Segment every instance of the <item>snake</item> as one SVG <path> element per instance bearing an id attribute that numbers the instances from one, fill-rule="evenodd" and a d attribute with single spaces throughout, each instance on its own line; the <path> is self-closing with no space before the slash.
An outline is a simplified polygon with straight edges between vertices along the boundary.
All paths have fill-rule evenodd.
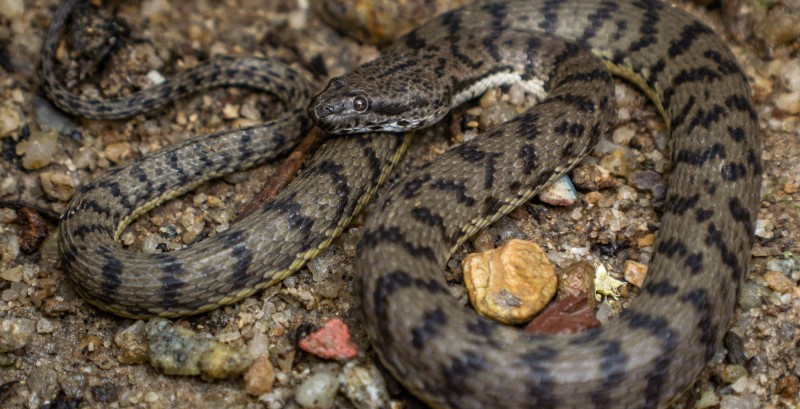
<path id="1" fill-rule="evenodd" d="M 81 189 L 62 218 L 58 238 L 67 277 L 82 296 L 100 308 L 129 317 L 174 316 L 197 313 L 237 301 L 288 274 L 331 242 L 374 192 L 409 140 L 398 134 L 435 123 L 456 106 L 481 94 L 489 87 L 519 83 L 528 91 L 547 94 L 539 104 L 477 138 L 457 145 L 392 185 L 372 207 L 357 247 L 355 265 L 361 284 L 362 311 L 373 350 L 393 377 L 429 406 L 440 408 L 526 407 L 551 408 L 663 408 L 689 388 L 715 353 L 731 319 L 738 291 L 748 270 L 758 207 L 762 168 L 758 120 L 746 77 L 728 48 L 711 28 L 674 6 L 655 0 L 490 0 L 443 13 L 400 38 L 378 58 L 332 80 L 306 107 L 311 122 L 336 135 L 283 193 L 237 225 L 201 243 L 169 253 L 143 255 L 119 250 L 114 241 L 131 218 L 197 184 L 189 181 L 230 170 L 211 157 L 222 144 L 188 142 L 119 167 Z M 639 87 L 662 115 L 669 131 L 672 163 L 659 232 L 645 282 L 631 306 L 602 327 L 568 335 L 531 334 L 483 318 L 452 297 L 441 272 L 452 253 L 471 235 L 532 198 L 542 187 L 571 169 L 608 130 L 614 104 L 612 74 Z M 222 162 L 237 170 L 256 160 L 247 128 L 212 135 L 238 135 Z M 115 106 L 97 101 L 65 103 L 91 110 L 124 111 L 130 100 Z M 45 92 L 52 97 L 68 100 L 68 92 Z M 353 168 L 362 168 L 364 178 L 352 177 Z M 45 78 L 46 89 L 57 84 Z"/>

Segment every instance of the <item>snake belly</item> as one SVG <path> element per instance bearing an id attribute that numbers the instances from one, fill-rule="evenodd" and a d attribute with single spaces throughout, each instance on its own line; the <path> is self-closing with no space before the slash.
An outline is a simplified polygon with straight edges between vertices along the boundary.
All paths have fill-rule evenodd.
<path id="1" fill-rule="evenodd" d="M 66 0 L 57 8 L 43 47 L 41 73 L 45 94 L 60 108 L 77 116 L 107 119 L 120 118 L 158 109 L 173 99 L 211 87 L 244 86 L 274 94 L 286 103 L 286 114 L 264 124 L 218 132 L 192 139 L 114 168 L 80 189 L 68 206 L 58 227 L 58 244 L 63 260 L 65 275 L 76 291 L 89 303 L 120 316 L 143 318 L 155 316 L 172 317 L 195 314 L 233 303 L 288 276 L 327 246 L 343 229 L 374 192 L 404 151 L 410 138 L 397 135 L 351 135 L 326 142 L 294 182 L 252 214 L 213 237 L 177 251 L 155 254 L 134 253 L 117 247 L 116 241 L 130 221 L 161 203 L 186 192 L 212 178 L 235 172 L 287 153 L 311 125 L 305 113 L 312 86 L 294 69 L 277 61 L 246 57 L 219 57 L 181 73 L 159 85 L 124 97 L 109 99 L 89 98 L 71 93 L 58 80 L 54 70 L 55 53 L 71 12 L 79 0 Z"/>
<path id="2" fill-rule="evenodd" d="M 446 111 L 462 97 L 477 93 L 483 80 L 529 79 L 525 72 L 515 74 L 503 57 L 520 56 L 503 49 L 510 32 L 541 32 L 569 39 L 590 49 L 613 73 L 639 85 L 661 112 L 671 132 L 672 170 L 663 209 L 661 226 L 645 285 L 629 309 L 603 327 L 568 336 L 532 335 L 488 320 L 463 307 L 448 293 L 442 270 L 450 255 L 467 237 L 533 196 L 541 186 L 574 164 L 584 142 L 596 139 L 598 130 L 584 115 L 603 112 L 603 101 L 594 92 L 603 76 L 573 63 L 545 83 L 552 85 L 558 75 L 568 86 L 556 89 L 538 106 L 480 138 L 457 146 L 393 186 L 371 213 L 358 246 L 356 266 L 362 281 L 363 310 L 374 349 L 395 378 L 432 407 L 465 408 L 651 408 L 664 406 L 690 386 L 717 349 L 733 313 L 737 293 L 748 268 L 760 188 L 761 152 L 757 120 L 746 78 L 731 53 L 710 28 L 669 4 L 648 0 L 531 0 L 527 1 L 488 1 L 444 14 L 400 39 L 384 56 L 334 80 L 308 110 L 321 127 L 341 132 L 423 126 L 436 118 L 420 118 L 420 112 Z M 568 63 L 575 53 L 564 52 L 542 64 Z"/>

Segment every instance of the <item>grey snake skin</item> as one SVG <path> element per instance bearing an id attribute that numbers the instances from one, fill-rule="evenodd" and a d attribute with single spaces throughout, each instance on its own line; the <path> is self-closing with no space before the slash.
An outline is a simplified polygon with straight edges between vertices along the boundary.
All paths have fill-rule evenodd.
<path id="1" fill-rule="evenodd" d="M 760 187 L 761 151 L 757 121 L 747 81 L 731 53 L 709 27 L 661 1 L 546 0 L 542 1 L 486 1 L 442 15 L 403 37 L 380 58 L 334 80 L 312 102 L 307 111 L 319 126 L 334 133 L 399 130 L 428 126 L 456 105 L 494 85 L 520 81 L 533 91 L 544 90 L 549 93 L 542 103 L 475 140 L 460 144 L 399 182 L 373 207 L 357 250 L 356 266 L 361 278 L 364 316 L 374 349 L 395 378 L 432 407 L 660 408 L 689 387 L 716 350 L 732 315 L 737 293 L 748 267 Z M 441 270 L 452 253 L 467 237 L 531 198 L 542 185 L 569 170 L 607 129 L 613 106 L 613 89 L 606 69 L 640 86 L 663 115 L 672 135 L 672 170 L 659 235 L 644 287 L 631 307 L 604 327 L 569 336 L 532 335 L 482 319 L 450 297 Z M 60 227 L 59 241 L 68 275 L 83 296 L 99 307 L 127 316 L 178 315 L 202 311 L 237 300 L 270 283 L 325 244 L 347 224 L 337 218 L 322 229 L 313 218 L 331 196 L 303 196 L 304 190 L 292 189 L 247 223 L 237 224 L 194 253 L 194 248 L 158 255 L 136 255 L 115 248 L 114 239 L 126 222 L 141 209 L 170 177 L 185 180 L 204 173 L 192 147 L 177 153 L 141 158 L 91 184 L 75 197 Z M 311 164 L 297 184 L 317 177 L 327 178 L 326 188 L 303 186 L 341 196 L 342 189 L 352 189 L 344 170 L 368 153 L 372 179 L 378 181 L 397 157 L 366 146 L 386 138 L 393 149 L 404 145 L 400 137 L 350 136 L 333 140 L 353 140 L 357 154 L 331 149 L 325 162 Z M 313 245 L 291 245 L 282 238 L 298 236 L 300 230 L 321 232 L 325 238 Z M 263 255 L 272 240 L 285 265 L 267 265 Z M 344 205 L 330 215 L 346 217 L 367 199 L 358 194 L 358 205 Z M 280 221 L 269 229 L 253 229 L 268 213 Z M 236 141 L 227 162 L 249 149 Z M 148 161 L 162 164 L 160 179 Z"/>

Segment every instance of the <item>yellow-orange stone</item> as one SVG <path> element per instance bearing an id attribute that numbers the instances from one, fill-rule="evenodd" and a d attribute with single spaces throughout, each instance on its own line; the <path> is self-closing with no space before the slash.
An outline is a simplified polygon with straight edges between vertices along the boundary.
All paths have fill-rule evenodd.
<path id="1" fill-rule="evenodd" d="M 630 260 L 626 260 L 624 264 L 624 277 L 626 281 L 630 283 L 639 288 L 641 288 L 645 279 L 647 275 L 648 267 L 647 265 L 636 261 Z"/>
<path id="2" fill-rule="evenodd" d="M 499 248 L 467 256 L 463 262 L 464 279 L 472 305 L 478 313 L 500 322 L 511 324 L 526 322 L 546 305 L 555 294 L 557 287 L 557 278 L 554 268 L 542 250 L 534 243 L 522 240 L 511 240 Z"/>

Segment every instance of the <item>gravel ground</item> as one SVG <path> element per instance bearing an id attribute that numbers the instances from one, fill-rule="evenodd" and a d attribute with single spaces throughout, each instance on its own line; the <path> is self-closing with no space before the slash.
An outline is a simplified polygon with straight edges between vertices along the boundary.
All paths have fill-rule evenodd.
<path id="1" fill-rule="evenodd" d="M 216 90 L 173 103 L 161 112 L 119 121 L 87 121 L 63 116 L 39 96 L 36 72 L 42 39 L 56 0 L 0 0 L 0 202 L 0 356 L 0 407 L 250 407 L 422 407 L 378 365 L 363 332 L 356 281 L 351 263 L 363 216 L 359 216 L 329 250 L 284 282 L 240 303 L 175 323 L 176 333 L 195 332 L 194 338 L 223 349 L 258 356 L 247 376 L 221 380 L 166 375 L 146 363 L 145 333 L 162 328 L 102 313 L 81 300 L 63 279 L 54 239 L 55 221 L 76 189 L 104 173 L 111 166 L 201 133 L 258 122 L 281 110 L 271 97 L 240 90 Z M 800 125 L 799 7 L 795 2 L 722 1 L 723 9 L 679 4 L 726 35 L 752 82 L 764 139 L 764 185 L 752 266 L 724 347 L 676 408 L 800 408 L 800 287 Z M 536 199 L 500 221 L 459 250 L 447 267 L 454 294 L 465 299 L 459 260 L 488 241 L 498 244 L 512 238 L 527 238 L 541 246 L 559 271 L 579 260 L 606 267 L 612 276 L 621 280 L 626 259 L 647 263 L 652 253 L 652 234 L 657 233 L 658 208 L 669 169 L 667 140 L 661 120 L 639 94 L 619 82 L 617 128 L 573 174 L 608 169 L 612 174 L 601 176 L 611 187 L 578 183 L 577 204 L 551 207 Z M 358 43 L 323 23 L 304 0 L 266 0 L 99 2 L 105 10 L 118 10 L 120 31 L 129 31 L 97 80 L 80 83 L 79 92 L 117 94 L 148 85 L 153 71 L 165 76 L 217 54 L 260 55 L 292 62 L 326 78 L 377 56 L 379 48 Z M 134 251 L 172 250 L 224 229 L 275 168 L 266 166 L 207 184 L 142 216 L 121 237 L 122 245 Z M 513 88 L 492 94 L 458 112 L 442 124 L 422 133 L 392 177 L 393 181 L 458 140 L 473 136 L 476 128 L 510 114 L 520 97 Z M 341 317 L 349 327 L 360 355 L 346 363 L 322 360 L 298 348 L 297 341 L 334 317 Z M 371 14 L 370 2 L 356 1 L 362 8 L 340 9 L 341 1 L 326 1 L 329 21 L 342 21 L 340 13 L 363 13 L 361 39 L 386 26 L 380 18 L 413 26 L 427 11 L 390 8 Z M 620 298 L 607 297 L 597 303 L 600 322 L 635 300 L 636 287 L 624 286 Z M 70 62 L 67 52 L 59 52 L 65 80 L 75 85 L 94 65 Z M 41 245 L 34 244 L 37 234 L 45 238 Z"/>

